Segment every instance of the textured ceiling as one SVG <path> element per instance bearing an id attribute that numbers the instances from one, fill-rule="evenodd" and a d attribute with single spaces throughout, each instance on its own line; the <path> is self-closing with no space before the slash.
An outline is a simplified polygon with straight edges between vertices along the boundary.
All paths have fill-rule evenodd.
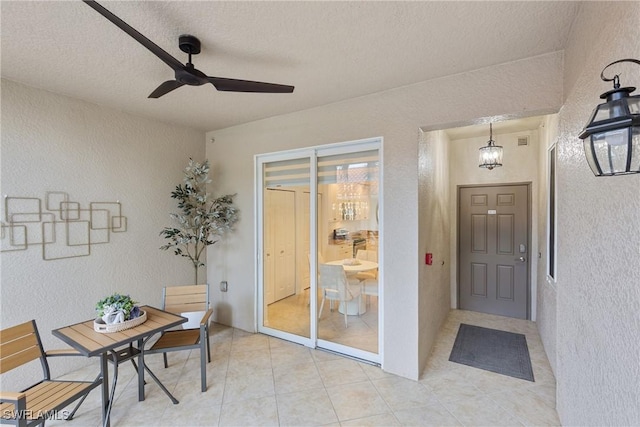
<path id="1" fill-rule="evenodd" d="M 202 41 L 202 53 L 192 59 L 196 67 L 208 75 L 295 85 L 294 94 L 257 94 L 218 92 L 210 85 L 199 87 L 184 86 L 158 99 L 147 99 L 148 95 L 163 81 L 173 79 L 172 70 L 132 38 L 80 1 L 4 1 L 0 3 L 1 27 L 1 73 L 4 78 L 142 116 L 210 131 L 268 117 L 319 106 L 444 76 L 538 55 L 563 49 L 579 3 L 558 1 L 492 2 L 314 2 L 104 1 L 100 3 L 183 63 L 187 56 L 177 46 L 178 35 L 188 33 L 196 36 Z"/>
<path id="2" fill-rule="evenodd" d="M 544 124 L 545 116 L 532 116 L 529 117 L 511 120 L 502 120 L 494 122 L 492 127 L 494 136 L 496 135 L 514 133 L 518 132 L 538 130 Z M 446 129 L 445 132 L 450 140 L 454 140 L 474 138 L 484 136 L 488 141 L 490 131 L 489 122 L 486 123 Z"/>

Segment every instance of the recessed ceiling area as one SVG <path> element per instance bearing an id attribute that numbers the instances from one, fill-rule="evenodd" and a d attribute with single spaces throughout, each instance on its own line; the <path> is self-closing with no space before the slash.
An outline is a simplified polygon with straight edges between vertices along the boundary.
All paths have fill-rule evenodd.
<path id="1" fill-rule="evenodd" d="M 536 130 L 540 128 L 544 122 L 545 116 L 534 116 L 523 118 L 491 122 L 493 130 L 493 135 L 508 134 L 532 130 Z M 480 137 L 486 137 L 487 141 L 489 138 L 489 121 L 484 124 L 479 124 L 453 128 L 443 130 L 451 141 L 456 140 Z"/>
<path id="2" fill-rule="evenodd" d="M 161 83 L 174 77 L 170 68 L 132 38 L 81 1 L 1 1 L 1 74 L 3 78 L 151 119 L 211 131 L 261 119 L 316 107 L 458 73 L 563 50 L 572 24 L 580 7 L 580 1 L 518 1 L 394 2 L 358 1 L 347 2 L 127 1 L 101 0 L 101 4 L 181 62 L 188 58 L 178 47 L 178 37 L 183 34 L 195 35 L 202 43 L 202 52 L 192 59 L 196 67 L 207 75 L 278 83 L 296 86 L 293 94 L 265 94 L 220 92 L 208 84 L 199 87 L 185 86 L 158 99 L 146 98 Z"/>

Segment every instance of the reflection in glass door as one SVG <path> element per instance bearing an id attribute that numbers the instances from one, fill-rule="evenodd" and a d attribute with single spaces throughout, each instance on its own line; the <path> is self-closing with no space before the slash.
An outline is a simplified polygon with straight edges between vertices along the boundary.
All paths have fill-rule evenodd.
<path id="1" fill-rule="evenodd" d="M 378 363 L 381 359 L 379 322 L 382 315 L 380 310 L 383 293 L 379 264 L 379 221 L 380 139 L 369 140 L 259 156 L 256 163 L 259 183 L 257 219 L 258 276 L 258 331 L 313 347 L 319 347 Z"/>
<path id="2" fill-rule="evenodd" d="M 263 270 L 262 315 L 262 325 L 267 328 L 301 337 L 310 338 L 309 250 L 310 246 L 310 180 L 309 175 L 310 163 L 309 158 L 273 161 L 263 164 L 262 212 Z"/>
<path id="3" fill-rule="evenodd" d="M 379 231 L 377 214 L 379 179 L 379 162 L 378 149 L 363 151 L 343 151 L 338 154 L 319 155 L 317 159 L 317 172 L 318 191 L 327 195 L 327 204 L 318 206 L 318 236 L 320 252 L 318 256 L 318 325 L 317 330 L 318 346 L 375 361 L 379 352 L 379 293 L 378 243 Z"/>

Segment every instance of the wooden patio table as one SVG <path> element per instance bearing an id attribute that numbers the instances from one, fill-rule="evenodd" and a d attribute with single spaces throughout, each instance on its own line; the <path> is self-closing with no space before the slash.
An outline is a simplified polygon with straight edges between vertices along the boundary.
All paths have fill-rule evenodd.
<path id="1" fill-rule="evenodd" d="M 146 370 L 153 379 L 174 403 L 179 403 L 147 366 L 144 361 L 144 345 L 153 335 L 187 322 L 187 318 L 149 306 L 143 306 L 139 308 L 147 313 L 147 320 L 138 326 L 118 332 L 108 333 L 102 333 L 94 331 L 94 319 L 53 330 L 51 333 L 87 357 L 100 356 L 100 375 L 103 379 L 102 388 L 102 413 L 103 427 L 110 427 L 110 418 L 118 372 L 118 365 L 124 361 L 138 359 L 138 387 L 139 401 L 144 401 L 144 371 Z M 110 393 L 108 382 L 108 360 L 114 363 L 114 377 Z"/>

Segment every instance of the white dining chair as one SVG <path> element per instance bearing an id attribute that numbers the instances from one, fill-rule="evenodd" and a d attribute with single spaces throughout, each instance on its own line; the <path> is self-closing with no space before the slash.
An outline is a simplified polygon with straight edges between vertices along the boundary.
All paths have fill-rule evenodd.
<path id="1" fill-rule="evenodd" d="M 379 286 L 378 283 L 378 279 L 366 279 L 361 282 L 361 293 L 366 296 L 366 303 L 368 307 L 370 304 L 370 296 L 374 296 L 378 297 L 378 290 Z"/>
<path id="2" fill-rule="evenodd" d="M 323 295 L 318 317 L 319 320 L 322 315 L 322 311 L 326 300 L 330 300 L 330 306 L 334 300 L 343 304 L 345 327 L 348 328 L 347 302 L 358 299 L 358 307 L 360 307 L 361 291 L 360 281 L 356 279 L 347 279 L 344 269 L 341 265 L 337 265 L 319 264 L 319 282 Z"/>
<path id="3" fill-rule="evenodd" d="M 356 259 L 370 261 L 378 263 L 377 251 L 371 250 L 358 250 L 356 254 Z M 376 270 L 361 272 L 356 274 L 356 278 L 360 280 L 374 279 L 377 280 L 378 273 L 376 268 Z"/>
<path id="4" fill-rule="evenodd" d="M 366 303 L 368 307 L 370 304 L 370 296 L 378 296 L 378 269 L 359 273 L 355 277 L 361 281 L 361 293 L 366 296 Z M 355 257 L 358 259 L 376 262 L 378 262 L 377 251 L 371 250 L 358 250 Z"/>
<path id="5" fill-rule="evenodd" d="M 309 265 L 309 276 L 310 280 L 309 284 L 309 288 L 311 288 L 311 254 L 307 254 Z M 324 264 L 325 262 L 324 258 L 321 252 L 317 252 L 317 257 L 319 265 L 320 264 Z M 309 292 L 309 297 L 308 299 L 307 306 L 310 306 L 310 294 Z"/>

